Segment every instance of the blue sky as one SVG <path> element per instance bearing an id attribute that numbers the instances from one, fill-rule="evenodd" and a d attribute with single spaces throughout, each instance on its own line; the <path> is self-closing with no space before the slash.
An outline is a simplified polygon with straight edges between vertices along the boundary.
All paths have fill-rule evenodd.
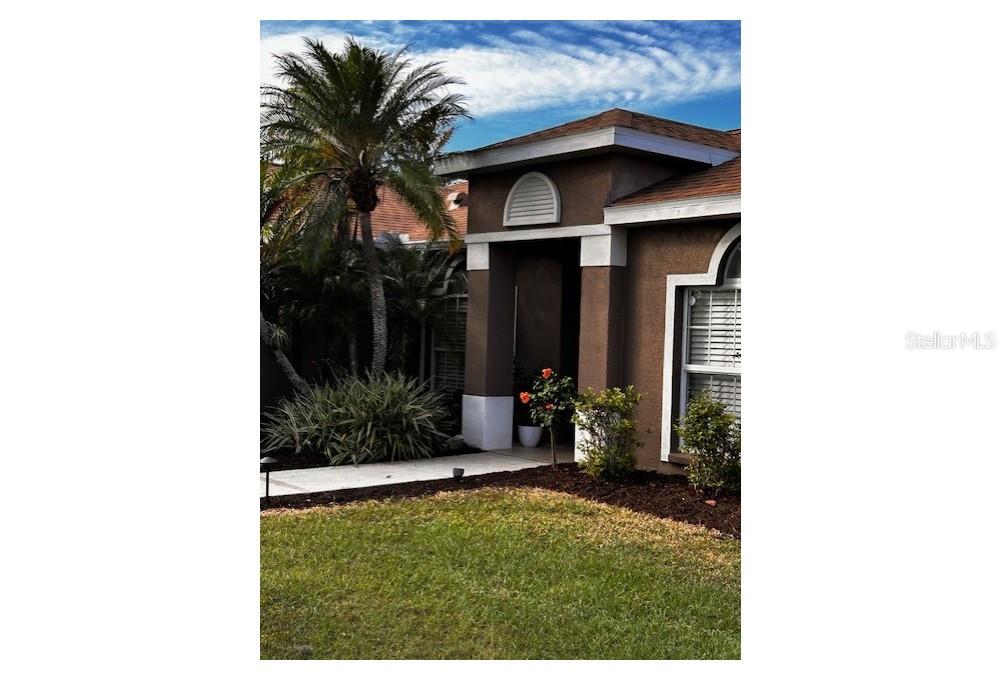
<path id="1" fill-rule="evenodd" d="M 320 38 L 331 49 L 339 49 L 348 34 L 368 45 L 389 50 L 406 45 L 414 62 L 443 61 L 446 72 L 467 82 L 456 89 L 465 94 L 474 120 L 461 123 L 449 145 L 448 151 L 470 149 L 617 107 L 638 111 L 713 128 L 728 129 L 740 127 L 740 22 L 604 21 L 262 21 L 261 26 L 261 82 L 274 83 L 272 54 L 302 50 L 302 37 Z"/>

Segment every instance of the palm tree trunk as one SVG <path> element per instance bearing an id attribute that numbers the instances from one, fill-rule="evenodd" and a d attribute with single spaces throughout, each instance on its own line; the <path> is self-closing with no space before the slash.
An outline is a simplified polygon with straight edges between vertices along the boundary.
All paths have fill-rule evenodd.
<path id="1" fill-rule="evenodd" d="M 363 251 L 366 266 L 368 283 L 371 301 L 373 340 L 372 373 L 378 375 L 384 372 L 387 352 L 387 315 L 381 268 L 375 249 L 372 232 L 370 212 L 361 212 L 360 217 Z"/>
<path id="2" fill-rule="evenodd" d="M 264 318 L 262 310 L 260 316 L 260 337 L 264 344 L 269 350 L 284 375 L 289 382 L 296 393 L 301 393 L 308 390 L 308 384 L 296 371 L 282 350 L 273 344 L 273 339 L 274 331 L 273 326 Z"/>
<path id="3" fill-rule="evenodd" d="M 348 336 L 348 354 L 349 364 L 352 375 L 358 375 L 357 341 L 357 335 L 352 329 Z"/>

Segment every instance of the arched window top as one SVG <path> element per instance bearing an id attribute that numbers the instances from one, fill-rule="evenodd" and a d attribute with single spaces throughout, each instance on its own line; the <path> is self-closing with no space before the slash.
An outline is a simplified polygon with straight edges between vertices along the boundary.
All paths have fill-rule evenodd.
<path id="1" fill-rule="evenodd" d="M 560 203 L 558 190 L 553 182 L 546 176 L 537 172 L 529 172 L 519 178 L 512 188 L 505 203 L 503 221 L 503 226 L 514 226 L 558 223 L 560 217 Z"/>
<path id="2" fill-rule="evenodd" d="M 741 242 L 737 241 L 734 248 L 727 258 L 726 265 L 724 271 L 724 283 L 739 283 L 741 280 Z"/>

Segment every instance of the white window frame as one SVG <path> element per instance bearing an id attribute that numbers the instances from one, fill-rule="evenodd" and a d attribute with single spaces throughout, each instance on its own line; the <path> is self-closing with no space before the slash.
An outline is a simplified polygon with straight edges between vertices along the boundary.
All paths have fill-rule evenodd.
<path id="1" fill-rule="evenodd" d="M 677 356 L 678 344 L 683 342 L 683 328 L 676 332 L 678 321 L 683 322 L 682 312 L 678 308 L 684 301 L 683 290 L 689 286 L 701 286 L 717 284 L 720 276 L 720 264 L 724 262 L 733 244 L 741 239 L 741 225 L 738 221 L 722 237 L 715 245 L 706 271 L 698 273 L 665 275 L 664 324 L 662 362 L 662 389 L 660 441 L 660 461 L 670 462 L 675 423 L 674 412 L 682 412 L 677 403 L 682 394 L 679 390 L 680 380 L 679 371 L 675 371 L 675 363 L 673 358 Z M 675 386 L 677 390 L 675 401 Z"/>
<path id="2" fill-rule="evenodd" d="M 545 175 L 539 172 L 532 171 L 524 174 L 516 181 L 509 192 L 505 202 L 503 214 L 503 226 L 516 226 L 559 223 L 561 214 L 561 204 L 559 191 L 553 181 Z M 531 178 L 540 178 L 547 186 L 553 197 L 553 211 L 543 216 L 510 218 L 509 212 L 512 199 L 522 183 Z"/>
<path id="3" fill-rule="evenodd" d="M 680 383 L 680 392 L 681 402 L 679 406 L 679 413 L 682 418 L 686 413 L 688 402 L 688 377 L 690 373 L 695 373 L 713 375 L 734 375 L 741 376 L 741 367 L 735 367 L 713 366 L 689 363 L 691 295 L 699 291 L 726 290 L 741 290 L 741 279 L 728 279 L 717 285 L 690 286 L 685 288 L 683 299 L 684 306 L 682 331 L 682 353 Z M 736 246 L 724 261 L 720 271 L 723 276 L 728 269 L 732 258 L 739 249 L 741 245 L 738 241 Z M 742 307 L 742 295 L 740 291 L 740 304 Z"/>

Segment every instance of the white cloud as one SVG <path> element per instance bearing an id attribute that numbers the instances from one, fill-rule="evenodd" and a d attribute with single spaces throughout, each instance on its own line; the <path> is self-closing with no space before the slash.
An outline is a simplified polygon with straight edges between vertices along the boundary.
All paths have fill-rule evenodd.
<path id="1" fill-rule="evenodd" d="M 538 31 L 518 30 L 502 37 L 478 32 L 475 44 L 410 51 L 414 62 L 443 61 L 447 72 L 467 82 L 456 89 L 466 95 L 471 113 L 478 117 L 558 106 L 576 107 L 625 101 L 661 104 L 681 101 L 736 88 L 740 82 L 740 48 L 715 39 L 707 41 L 712 47 L 695 47 L 691 44 L 698 36 L 678 32 L 660 37 L 640 25 L 630 25 L 628 30 L 605 24 L 587 26 L 603 35 L 582 34 L 551 25 Z M 344 33 L 311 32 L 265 36 L 261 42 L 261 80 L 266 83 L 274 83 L 272 53 L 302 50 L 302 36 L 321 38 L 332 51 L 343 45 Z M 415 37 L 412 25 L 374 24 L 353 32 L 362 43 L 385 49 L 397 48 Z M 565 41 L 568 34 L 591 45 Z"/>

